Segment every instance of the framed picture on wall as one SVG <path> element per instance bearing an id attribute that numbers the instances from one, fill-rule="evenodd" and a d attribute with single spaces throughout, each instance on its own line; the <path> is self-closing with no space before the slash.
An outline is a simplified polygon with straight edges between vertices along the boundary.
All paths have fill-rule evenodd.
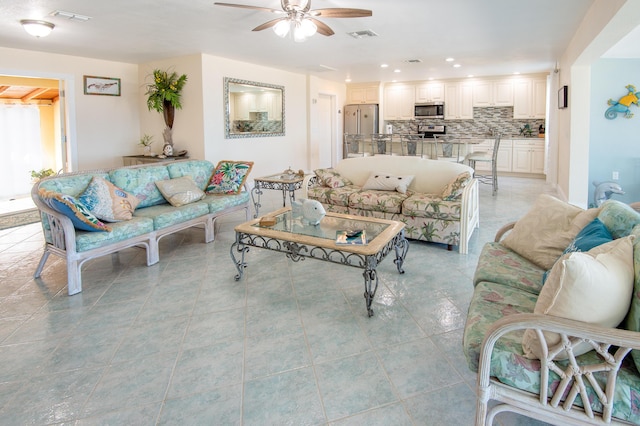
<path id="1" fill-rule="evenodd" d="M 121 83 L 119 78 L 102 77 L 94 76 L 88 76 L 84 75 L 84 95 L 96 95 L 121 96 Z"/>
<path id="2" fill-rule="evenodd" d="M 558 94 L 558 108 L 560 109 L 567 108 L 568 104 L 568 86 L 564 85 L 559 89 Z"/>

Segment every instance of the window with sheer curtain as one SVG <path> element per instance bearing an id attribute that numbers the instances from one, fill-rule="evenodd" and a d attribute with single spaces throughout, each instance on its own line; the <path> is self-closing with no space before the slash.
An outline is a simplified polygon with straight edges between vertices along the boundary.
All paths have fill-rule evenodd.
<path id="1" fill-rule="evenodd" d="M 30 171 L 43 169 L 43 157 L 41 143 L 40 116 L 38 105 L 6 105 L 0 104 L 0 183 L 0 199 L 8 199 L 20 195 L 29 194 L 32 186 Z"/>

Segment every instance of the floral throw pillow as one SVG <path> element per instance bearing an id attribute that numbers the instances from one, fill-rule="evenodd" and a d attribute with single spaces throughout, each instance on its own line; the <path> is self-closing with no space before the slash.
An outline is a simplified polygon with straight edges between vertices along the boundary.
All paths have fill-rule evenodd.
<path id="1" fill-rule="evenodd" d="M 451 201 L 461 196 L 464 189 L 468 183 L 471 179 L 471 174 L 466 171 L 461 173 L 457 176 L 444 187 L 441 196 L 443 200 L 447 201 Z"/>
<path id="2" fill-rule="evenodd" d="M 251 170 L 254 163 L 247 161 L 231 161 L 223 160 L 218 163 L 210 179 L 205 191 L 206 193 L 216 195 L 239 194 Z"/>
<path id="3" fill-rule="evenodd" d="M 352 185 L 352 182 L 348 179 L 342 176 L 336 171 L 332 168 L 325 169 L 316 169 L 314 172 L 318 179 L 320 183 L 324 186 L 332 188 L 338 188 L 343 187 L 348 185 Z"/>
<path id="4" fill-rule="evenodd" d="M 42 189 L 39 189 L 39 196 L 50 208 L 68 217 L 72 222 L 76 229 L 93 232 L 98 231 L 103 231 L 110 232 L 111 228 L 102 222 L 96 217 L 91 212 L 85 205 L 72 196 Z"/>
<path id="5" fill-rule="evenodd" d="M 88 186 L 79 197 L 79 201 L 85 205 L 97 218 L 107 222 L 116 222 L 131 219 L 134 211 L 140 202 L 138 198 L 116 186 L 102 177 L 94 176 Z"/>

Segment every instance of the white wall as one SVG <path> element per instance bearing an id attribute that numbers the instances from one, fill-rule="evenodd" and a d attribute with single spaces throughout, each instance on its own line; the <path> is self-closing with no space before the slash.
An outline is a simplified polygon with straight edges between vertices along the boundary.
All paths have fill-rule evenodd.
<path id="1" fill-rule="evenodd" d="M 0 47 L 0 74 L 50 78 L 65 80 L 67 84 L 67 99 L 71 107 L 68 116 L 72 169 L 90 169 L 122 165 L 121 155 L 137 154 L 136 143 L 139 137 L 139 119 L 138 100 L 139 96 L 138 77 L 138 66 L 134 64 L 106 61 L 80 57 L 14 49 Z M 83 95 L 83 75 L 111 77 L 121 78 L 121 96 Z"/>

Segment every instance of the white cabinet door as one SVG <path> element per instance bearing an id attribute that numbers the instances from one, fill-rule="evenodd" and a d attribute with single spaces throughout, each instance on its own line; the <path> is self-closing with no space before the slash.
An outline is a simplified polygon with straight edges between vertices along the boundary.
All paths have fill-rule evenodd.
<path id="1" fill-rule="evenodd" d="M 367 103 L 375 104 L 379 103 L 379 85 L 356 85 L 352 86 L 347 86 L 347 104 L 369 104 Z"/>
<path id="2" fill-rule="evenodd" d="M 493 98 L 494 106 L 513 106 L 514 102 L 514 87 L 513 82 L 510 78 L 509 80 L 499 80 L 494 82 L 493 87 Z"/>
<path id="3" fill-rule="evenodd" d="M 451 83 L 445 84 L 445 120 L 462 119 L 473 119 L 473 92 L 471 83 L 460 82 L 458 83 Z"/>
<path id="4" fill-rule="evenodd" d="M 408 120 L 413 119 L 414 115 L 415 97 L 415 87 L 411 85 L 400 84 L 398 85 L 390 85 L 385 87 L 384 92 L 383 115 L 385 120 Z"/>
<path id="5" fill-rule="evenodd" d="M 425 83 L 417 86 L 416 85 L 415 103 L 434 102 L 440 102 L 444 101 L 444 83 Z"/>
<path id="6" fill-rule="evenodd" d="M 535 140 L 531 141 L 521 140 L 514 140 L 513 145 L 512 172 L 542 174 L 544 174 L 544 169 L 545 156 L 544 151 L 544 142 Z"/>
<path id="7" fill-rule="evenodd" d="M 254 97 L 253 96 L 245 93 L 243 94 L 235 94 L 235 120 L 249 120 L 250 103 L 250 99 Z"/>
<path id="8" fill-rule="evenodd" d="M 485 81 L 482 80 L 474 82 L 473 86 L 473 106 L 478 107 L 509 106 L 513 106 L 513 84 L 512 80 L 487 80 Z"/>
<path id="9" fill-rule="evenodd" d="M 546 80 L 540 79 L 517 79 L 514 84 L 514 119 L 545 118 L 546 113 Z"/>

